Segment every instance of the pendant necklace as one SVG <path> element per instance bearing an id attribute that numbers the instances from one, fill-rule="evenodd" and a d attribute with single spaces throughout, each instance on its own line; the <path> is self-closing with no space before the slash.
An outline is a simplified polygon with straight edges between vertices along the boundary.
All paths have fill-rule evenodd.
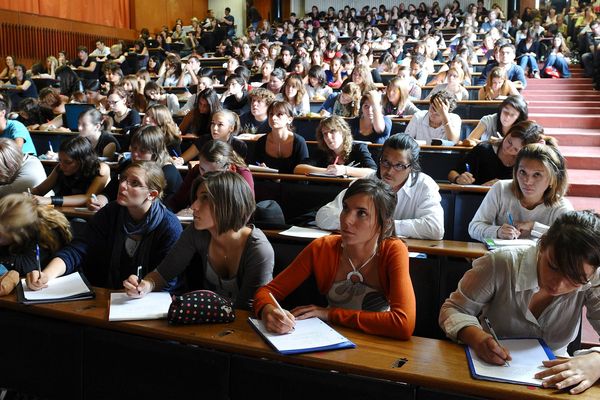
<path id="1" fill-rule="evenodd" d="M 373 259 L 376 254 L 377 250 L 375 250 L 371 256 L 358 268 L 355 267 L 349 255 L 346 256 L 353 270 L 347 274 L 346 280 L 352 283 L 352 284 L 361 283 L 364 281 L 364 278 L 360 271 L 362 269 Z"/>

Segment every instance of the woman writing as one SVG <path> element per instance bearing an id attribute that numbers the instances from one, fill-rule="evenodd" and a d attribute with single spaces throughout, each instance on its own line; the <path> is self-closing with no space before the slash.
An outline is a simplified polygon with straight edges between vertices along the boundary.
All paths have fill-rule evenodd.
<path id="1" fill-rule="evenodd" d="M 501 138 L 505 136 L 511 127 L 515 124 L 528 119 L 528 109 L 527 104 L 521 96 L 509 96 L 503 101 L 499 107 L 498 113 L 487 115 L 483 117 L 475 128 L 466 139 L 462 141 L 462 145 L 467 146 L 473 146 L 482 141 L 487 141 L 492 137 L 496 137 Z"/>
<path id="2" fill-rule="evenodd" d="M 140 297 L 150 292 L 163 289 L 166 282 L 183 273 L 195 256 L 200 257 L 200 264 L 192 266 L 200 276 L 199 282 L 193 282 L 194 289 L 208 289 L 232 300 L 234 307 L 250 310 L 255 290 L 271 280 L 274 263 L 273 249 L 262 231 L 247 223 L 255 209 L 255 201 L 249 186 L 240 175 L 230 171 L 208 173 L 196 181 L 193 190 L 193 224 L 187 228 L 165 259 L 139 282 L 135 273 L 122 282 L 127 294 L 133 297 Z"/>
<path id="3" fill-rule="evenodd" d="M 308 164 L 300 164 L 294 170 L 294 174 L 305 174 L 313 172 L 330 174 L 336 176 L 366 177 L 374 172 L 377 167 L 366 144 L 364 143 L 353 143 L 353 139 L 348 125 L 344 119 L 338 116 L 332 116 L 321 121 L 317 130 L 316 135 L 319 151 L 315 158 L 311 158 Z"/>
<path id="4" fill-rule="evenodd" d="M 305 140 L 302 136 L 296 134 L 290 129 L 294 118 L 292 107 L 287 102 L 279 101 L 275 101 L 268 107 L 268 115 L 271 131 L 257 140 L 254 153 L 252 158 L 252 163 L 256 163 L 276 169 L 281 173 L 293 173 L 295 167 L 308 159 L 308 149 Z"/>
<path id="5" fill-rule="evenodd" d="M 102 114 L 94 108 L 87 110 L 80 114 L 78 121 L 79 136 L 86 138 L 90 141 L 95 152 L 100 157 L 105 157 L 109 160 L 113 159 L 116 152 L 120 151 L 120 145 L 115 137 L 105 130 L 105 123 Z"/>
<path id="6" fill-rule="evenodd" d="M 496 343 L 491 334 L 483 330 L 481 320 L 486 317 L 493 321 L 495 331 L 499 337 L 541 337 L 560 359 L 542 362 L 545 368 L 535 375 L 546 388 L 567 389 L 570 394 L 581 393 L 595 383 L 600 376 L 600 355 L 595 348 L 576 352 L 574 358 L 567 357 L 567 345 L 576 339 L 580 327 L 583 306 L 587 308 L 586 315 L 596 332 L 600 332 L 600 315 L 598 267 L 600 263 L 600 215 L 585 211 L 577 212 L 571 211 L 559 216 L 536 246 L 502 248 L 474 261 L 473 268 L 466 272 L 458 285 L 458 290 L 451 294 L 442 307 L 439 318 L 440 325 L 449 338 L 470 346 L 480 358 L 491 364 L 503 365 L 511 357 L 508 351 Z"/>
<path id="7" fill-rule="evenodd" d="M 40 264 L 45 265 L 53 256 L 55 252 L 70 242 L 72 237 L 69 222 L 62 213 L 52 208 L 36 204 L 35 200 L 24 194 L 11 194 L 0 199 L 0 218 L 2 222 L 0 229 L 0 264 L 9 270 L 17 271 L 17 280 L 14 285 L 18 284 L 18 277 L 26 274 L 38 268 L 37 255 L 39 249 Z M 4 288 L 5 281 L 0 290 L 0 297 L 9 294 L 13 287 Z"/>
<path id="8" fill-rule="evenodd" d="M 292 263 L 271 282 L 257 291 L 255 297 L 254 310 L 269 331 L 282 334 L 290 331 L 295 326 L 295 320 L 316 317 L 326 321 L 360 330 L 370 334 L 381 335 L 406 340 L 411 337 L 415 324 L 415 299 L 408 267 L 408 251 L 402 241 L 394 238 L 393 212 L 396 204 L 396 195 L 386 183 L 372 179 L 360 179 L 348 188 L 343 199 L 344 207 L 340 217 L 341 235 L 332 235 L 315 240 L 308 245 Z M 281 301 L 312 275 L 315 277 L 320 293 L 327 297 L 329 308 L 324 308 L 313 305 L 306 305 L 282 312 L 275 305 L 270 295 Z"/>
<path id="9" fill-rule="evenodd" d="M 512 180 L 502 180 L 495 183 L 487 194 L 469 225 L 469 235 L 476 240 L 483 241 L 488 238 L 510 239 L 540 237 L 559 216 L 573 209 L 571 203 L 564 197 L 567 187 L 567 174 L 564 158 L 555 147 L 542 144 L 531 144 L 524 147 L 519 153 L 514 167 Z"/>
<path id="10" fill-rule="evenodd" d="M 479 89 L 478 96 L 478 100 L 502 100 L 509 96 L 519 96 L 520 94 L 512 82 L 508 79 L 504 68 L 498 67 L 494 67 L 487 76 L 485 85 Z"/>
<path id="11" fill-rule="evenodd" d="M 153 162 L 133 162 L 120 176 L 117 200 L 98 211 L 88 223 L 82 236 L 75 239 L 71 244 L 59 251 L 42 272 L 41 277 L 37 270 L 27 274 L 27 286 L 33 290 L 42 289 L 54 278 L 81 270 L 93 285 L 113 289 L 119 289 L 123 280 L 137 271 L 138 266 L 142 266 L 142 273 L 147 273 L 157 266 L 180 236 L 182 230 L 181 224 L 175 215 L 166 209 L 160 200 L 165 183 L 161 168 Z"/>
<path id="12" fill-rule="evenodd" d="M 43 205 L 68 206 L 73 207 L 89 205 L 92 200 L 91 195 L 100 194 L 104 189 L 110 180 L 110 169 L 108 165 L 99 161 L 89 139 L 77 136 L 62 142 L 59 150 L 58 157 L 59 164 L 55 167 L 47 179 L 31 190 L 38 203 Z M 54 197 L 44 197 L 49 191 L 54 191 Z"/>
<path id="13" fill-rule="evenodd" d="M 556 141 L 552 138 L 543 135 L 543 128 L 532 121 L 523 121 L 513 125 L 506 136 L 502 139 L 491 138 L 489 142 L 481 142 L 470 151 L 466 155 L 448 175 L 448 180 L 453 183 L 464 185 L 483 185 L 490 186 L 500 179 L 510 179 L 517 155 L 523 146 L 534 143 L 544 143 L 556 147 Z"/>

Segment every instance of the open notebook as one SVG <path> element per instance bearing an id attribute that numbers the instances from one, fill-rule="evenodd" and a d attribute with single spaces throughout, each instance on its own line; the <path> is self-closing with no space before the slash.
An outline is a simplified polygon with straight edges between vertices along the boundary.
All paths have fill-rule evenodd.
<path id="1" fill-rule="evenodd" d="M 110 300 L 109 321 L 149 320 L 152 319 L 163 319 L 167 317 L 168 311 L 172 301 L 171 295 L 166 292 L 152 292 L 147 294 L 141 298 L 133 298 L 128 296 L 123 292 L 112 292 Z"/>
<path id="2" fill-rule="evenodd" d="M 357 346 L 318 318 L 311 318 L 303 320 L 296 320 L 296 324 L 295 328 L 292 332 L 285 334 L 276 334 L 267 331 L 261 320 L 250 318 L 248 320 L 252 327 L 255 328 L 265 341 L 281 354 L 296 354 L 320 351 L 353 348 Z"/>
<path id="3" fill-rule="evenodd" d="M 27 304 L 32 304 L 49 303 L 70 301 L 88 299 L 93 298 L 95 294 L 84 276 L 81 273 L 77 272 L 68 275 L 59 277 L 49 281 L 46 288 L 36 291 L 31 290 L 27 287 L 25 279 L 22 279 L 20 283 L 17 287 L 17 298 L 20 303 Z"/>
<path id="4" fill-rule="evenodd" d="M 542 370 L 542 361 L 555 359 L 553 352 L 542 339 L 532 338 L 527 338 L 523 339 L 504 339 L 499 341 L 502 346 L 509 350 L 512 360 L 509 362 L 510 366 L 490 364 L 480 359 L 470 347 L 466 346 L 466 352 L 470 369 L 473 378 L 477 379 L 518 384 L 534 386 L 541 386 L 541 379 L 535 379 L 534 375 Z"/>

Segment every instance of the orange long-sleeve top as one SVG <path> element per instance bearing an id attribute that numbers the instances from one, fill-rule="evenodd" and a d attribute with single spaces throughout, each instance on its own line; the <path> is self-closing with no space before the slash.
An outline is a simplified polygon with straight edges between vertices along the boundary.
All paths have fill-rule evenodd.
<path id="1" fill-rule="evenodd" d="M 380 284 L 390 306 L 390 311 L 380 312 L 334 308 L 329 308 L 328 319 L 332 323 L 361 330 L 367 333 L 405 340 L 410 338 L 414 330 L 416 315 L 416 302 L 409 271 L 409 262 L 408 251 L 404 243 L 398 239 L 386 239 L 381 244 L 379 250 L 378 275 Z M 255 313 L 259 315 L 263 307 L 268 304 L 275 305 L 270 298 L 269 291 L 278 300 L 282 300 L 312 275 L 314 274 L 320 293 L 326 295 L 334 282 L 342 250 L 341 245 L 341 235 L 330 235 L 315 240 L 304 249 L 289 266 L 268 284 L 258 289 L 255 295 L 254 306 Z"/>

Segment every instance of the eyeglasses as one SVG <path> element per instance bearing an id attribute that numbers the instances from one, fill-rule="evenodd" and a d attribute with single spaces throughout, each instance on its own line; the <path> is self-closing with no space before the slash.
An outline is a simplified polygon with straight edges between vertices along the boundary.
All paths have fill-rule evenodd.
<path id="1" fill-rule="evenodd" d="M 396 171 L 402 171 L 408 169 L 411 165 L 410 163 L 406 164 L 400 164 L 402 163 L 394 164 L 391 163 L 387 160 L 384 159 L 380 160 L 380 166 L 387 169 L 392 168 Z"/>
<path id="2" fill-rule="evenodd" d="M 146 188 L 148 187 L 143 185 L 143 184 L 136 180 L 129 180 L 128 181 L 127 176 L 120 176 L 119 179 L 119 183 L 125 183 L 128 188 L 140 189 L 141 188 Z"/>

